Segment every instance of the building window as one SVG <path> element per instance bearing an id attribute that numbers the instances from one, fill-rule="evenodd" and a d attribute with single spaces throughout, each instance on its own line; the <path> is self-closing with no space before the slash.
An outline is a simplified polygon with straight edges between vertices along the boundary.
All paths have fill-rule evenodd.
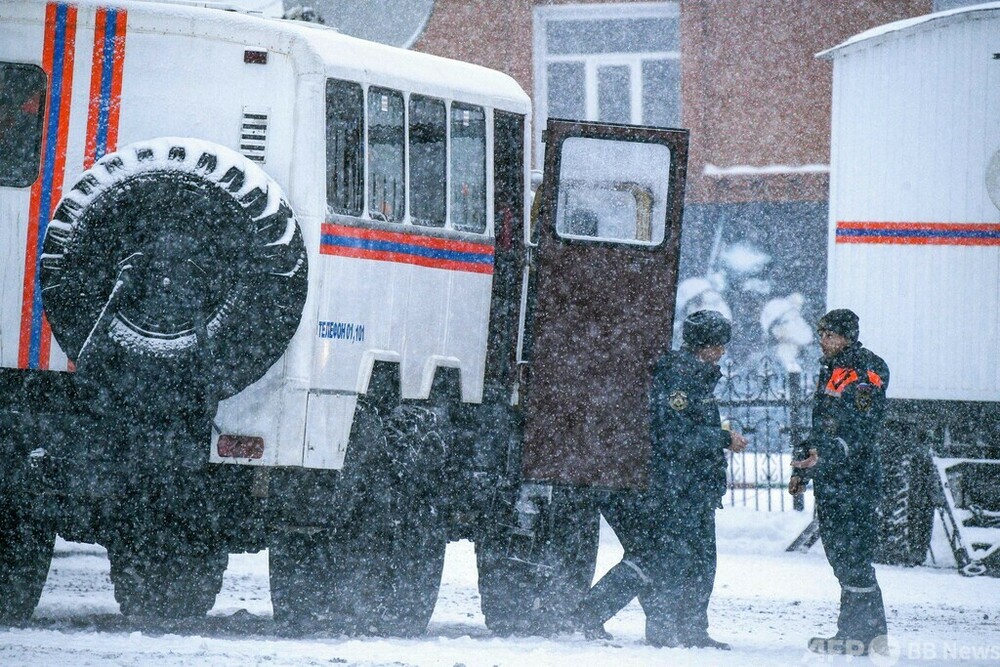
<path id="1" fill-rule="evenodd" d="M 40 161 L 40 149 L 45 108 L 46 76 L 42 69 L 33 65 L 0 63 L 0 185 L 16 187 L 28 187 L 37 179 Z"/>
<path id="2" fill-rule="evenodd" d="M 536 120 L 534 124 L 537 160 L 542 156 L 541 133 L 548 117 L 678 127 L 681 121 L 679 4 L 675 2 L 565 5 L 536 7 L 534 11 L 535 94 Z"/>

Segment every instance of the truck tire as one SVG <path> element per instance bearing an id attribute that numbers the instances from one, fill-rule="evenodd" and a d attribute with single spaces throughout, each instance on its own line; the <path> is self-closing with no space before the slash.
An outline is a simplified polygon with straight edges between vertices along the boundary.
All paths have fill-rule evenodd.
<path id="1" fill-rule="evenodd" d="M 108 546 L 111 580 L 114 586 L 114 594 L 123 615 L 142 620 L 168 620 L 203 616 L 213 607 L 223 582 L 223 576 L 228 564 L 228 554 L 210 541 L 193 539 L 177 526 L 164 525 L 148 527 L 121 540 L 114 540 Z"/>
<path id="2" fill-rule="evenodd" d="M 272 597 L 275 619 L 282 631 L 291 634 L 322 632 L 392 636 L 416 636 L 425 632 L 438 596 L 447 540 L 443 517 L 437 508 L 439 456 L 443 456 L 443 446 L 434 426 L 433 413 L 413 406 L 397 406 L 385 417 L 365 398 L 360 399 L 355 416 L 346 463 L 338 481 L 338 506 L 344 510 L 335 527 L 319 530 L 303 528 L 274 531 L 269 555 Z"/>
<path id="3" fill-rule="evenodd" d="M 52 558 L 56 532 L 51 522 L 37 515 L 30 506 L 23 503 L 9 502 L 6 496 L 0 503 L 0 601 L 0 625 L 18 625 L 26 622 L 32 615 L 41 595 Z"/>
<path id="4" fill-rule="evenodd" d="M 307 289 L 306 249 L 296 219 L 278 184 L 253 162 L 226 147 L 187 138 L 162 138 L 132 144 L 102 158 L 68 186 L 46 230 L 40 272 L 44 308 L 56 340 L 72 361 L 78 361 L 85 345 L 109 344 L 118 355 L 141 367 L 145 358 L 182 360 L 196 352 L 202 331 L 210 340 L 218 398 L 231 396 L 256 380 L 281 356 L 299 323 Z M 96 330 L 99 340 L 89 340 L 97 322 L 105 323 Z M 105 308 L 114 293 L 114 308 Z"/>
<path id="5" fill-rule="evenodd" d="M 502 518 L 500 527 L 494 522 L 477 542 L 477 561 L 482 609 L 489 629 L 499 635 L 550 635 L 563 632 L 572 627 L 571 614 L 592 584 L 595 572 L 600 530 L 600 513 L 588 492 L 557 487 L 553 491 L 552 501 L 537 517 L 533 538 L 534 546 L 532 555 L 510 553 L 512 526 L 516 524 L 516 517 Z"/>
<path id="6" fill-rule="evenodd" d="M 224 515 L 212 495 L 211 477 L 207 469 L 178 471 L 173 477 L 164 477 L 157 473 L 150 475 L 137 470 L 135 479 L 113 508 L 104 539 L 110 563 L 110 575 L 116 599 L 124 615 L 146 621 L 170 620 L 203 616 L 213 607 L 228 564 L 228 552 L 219 534 L 216 518 Z"/>
<path id="7" fill-rule="evenodd" d="M 223 576 L 228 564 L 228 553 L 205 545 L 197 546 L 187 543 L 179 544 L 160 532 L 155 549 L 148 549 L 149 541 L 145 542 L 141 551 L 121 547 L 109 548 L 110 574 L 114 589 L 115 598 L 125 616 L 141 619 L 158 620 L 187 618 L 204 616 L 213 607 L 223 582 Z"/>
<path id="8" fill-rule="evenodd" d="M 886 493 L 883 500 L 882 521 L 882 535 L 879 562 L 897 565 L 914 566 L 923 564 L 928 554 L 932 533 L 935 508 L 934 498 L 935 470 L 930 454 L 925 451 L 914 451 L 898 455 L 894 464 L 885 466 L 884 486 Z"/>

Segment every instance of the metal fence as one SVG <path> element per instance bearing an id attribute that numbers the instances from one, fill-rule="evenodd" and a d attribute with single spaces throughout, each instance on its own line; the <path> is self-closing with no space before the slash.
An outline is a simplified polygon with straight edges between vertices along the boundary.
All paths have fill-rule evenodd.
<path id="1" fill-rule="evenodd" d="M 775 363 L 764 363 L 749 370 L 726 366 L 716 391 L 721 414 L 738 431 L 748 438 L 750 444 L 743 453 L 729 455 L 728 488 L 724 503 L 733 506 L 743 506 L 764 511 L 784 511 L 788 509 L 802 510 L 801 495 L 794 499 L 783 491 L 787 484 L 792 444 L 802 441 L 808 433 L 811 401 L 815 378 L 798 373 L 789 373 Z"/>

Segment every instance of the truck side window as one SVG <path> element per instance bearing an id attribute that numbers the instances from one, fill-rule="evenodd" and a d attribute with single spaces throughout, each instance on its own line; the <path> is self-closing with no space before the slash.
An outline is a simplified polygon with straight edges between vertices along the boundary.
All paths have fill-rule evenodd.
<path id="1" fill-rule="evenodd" d="M 344 215 L 360 216 L 363 210 L 364 182 L 364 161 L 363 124 L 364 112 L 362 87 L 356 83 L 331 79 L 326 82 L 326 123 L 327 191 L 328 211 Z"/>
<path id="2" fill-rule="evenodd" d="M 412 94 L 409 103 L 409 136 L 410 215 L 414 224 L 436 227 L 444 227 L 446 215 L 446 111 L 444 101 Z"/>
<path id="3" fill-rule="evenodd" d="M 404 147 L 404 101 L 400 92 L 382 88 L 373 87 L 368 90 L 369 214 L 373 219 L 385 221 L 402 221 L 405 211 Z"/>
<path id="4" fill-rule="evenodd" d="M 481 107 L 457 103 L 453 103 L 451 110 L 451 208 L 450 215 L 453 229 L 482 233 L 486 228 L 486 148 L 485 115 Z"/>
<path id="5" fill-rule="evenodd" d="M 0 185 L 15 187 L 28 187 L 38 178 L 41 141 L 45 108 L 46 76 L 43 70 L 35 65 L 0 63 Z"/>

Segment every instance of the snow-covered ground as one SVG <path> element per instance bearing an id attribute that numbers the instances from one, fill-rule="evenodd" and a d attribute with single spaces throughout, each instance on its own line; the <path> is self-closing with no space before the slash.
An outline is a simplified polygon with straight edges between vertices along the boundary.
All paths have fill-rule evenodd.
<path id="1" fill-rule="evenodd" d="M 909 568 L 880 566 L 878 571 L 887 606 L 896 656 L 829 660 L 805 652 L 805 642 L 814 634 L 833 633 L 839 589 L 818 544 L 807 555 L 783 551 L 809 520 L 809 512 L 768 513 L 730 507 L 719 512 L 720 557 L 716 587 L 710 610 L 713 635 L 734 645 L 731 653 L 690 649 L 656 649 L 643 645 L 643 614 L 635 601 L 606 626 L 616 641 L 598 644 L 573 635 L 555 639 L 493 637 L 485 627 L 479 608 L 473 547 L 468 541 L 450 544 L 440 598 L 427 635 L 418 639 L 332 638 L 284 639 L 266 633 L 270 612 L 266 554 L 232 555 L 224 586 L 213 611 L 212 630 L 194 635 L 143 633 L 128 628 L 117 614 L 103 548 L 60 541 L 35 619 L 28 628 L 0 630 L 0 665 L 331 665 L 508 666 L 541 665 L 568 666 L 697 665 L 896 664 L 1000 664 L 1000 579 L 960 577 L 945 544 L 936 533 L 934 547 L 938 567 Z M 598 569 L 603 572 L 618 560 L 622 549 L 605 525 Z M 238 629 L 256 624 L 266 632 L 255 634 Z"/>

